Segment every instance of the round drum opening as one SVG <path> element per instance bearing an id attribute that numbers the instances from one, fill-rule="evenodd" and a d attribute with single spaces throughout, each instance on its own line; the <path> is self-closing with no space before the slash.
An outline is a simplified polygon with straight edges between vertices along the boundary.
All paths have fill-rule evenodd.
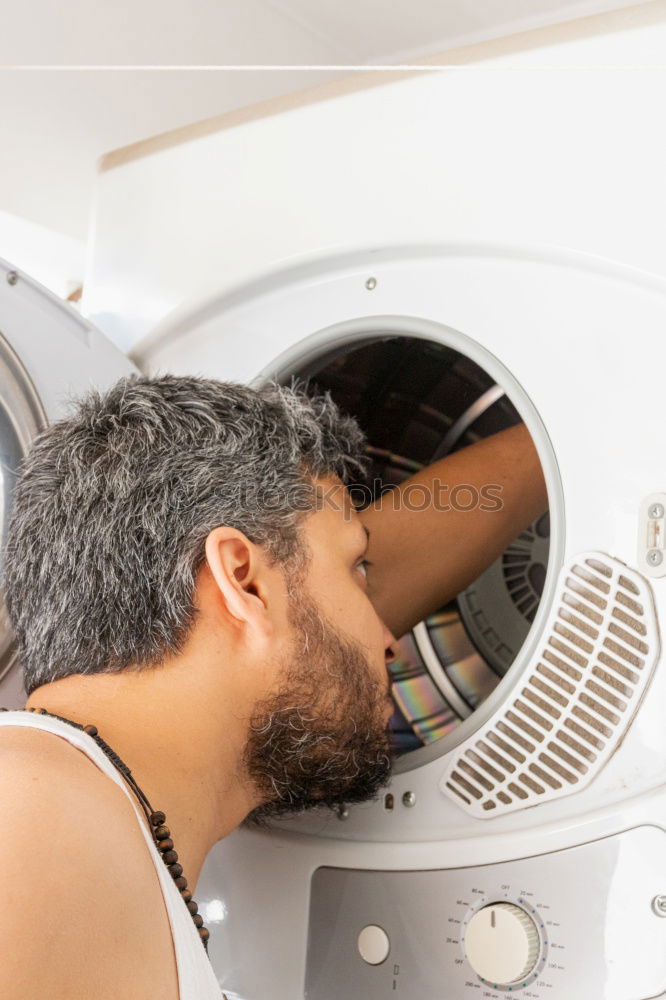
<path id="1" fill-rule="evenodd" d="M 315 354 L 280 369 L 280 380 L 288 383 L 294 375 L 303 381 L 311 394 L 328 390 L 342 410 L 355 416 L 367 436 L 371 483 L 378 484 L 373 495 L 395 486 L 426 465 L 521 421 L 518 409 L 494 377 L 467 355 L 447 344 L 419 337 L 391 335 L 346 342 Z M 486 701 L 510 669 L 526 639 L 542 599 L 548 564 L 550 537 L 548 512 L 520 533 L 499 558 L 465 590 L 399 640 L 399 658 L 391 667 L 395 711 L 390 726 L 395 754 L 401 756 L 435 743 L 453 732 Z"/>

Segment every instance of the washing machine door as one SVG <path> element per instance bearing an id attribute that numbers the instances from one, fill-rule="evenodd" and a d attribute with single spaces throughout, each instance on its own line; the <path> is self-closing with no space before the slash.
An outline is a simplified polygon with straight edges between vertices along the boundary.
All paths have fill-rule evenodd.
<path id="1" fill-rule="evenodd" d="M 124 354 L 79 315 L 74 309 L 5 261 L 0 260 L 0 571 L 12 504 L 13 488 L 21 462 L 36 435 L 51 422 L 66 414 L 71 400 L 94 386 L 103 389 L 124 375 L 137 370 Z M 0 703 L 8 707 L 20 707 L 26 699 L 4 598 L 0 593 Z"/>

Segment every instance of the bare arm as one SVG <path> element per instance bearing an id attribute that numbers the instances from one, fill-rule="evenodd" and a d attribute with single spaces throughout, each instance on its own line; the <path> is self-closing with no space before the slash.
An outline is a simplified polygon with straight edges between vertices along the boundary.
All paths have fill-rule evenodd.
<path id="1" fill-rule="evenodd" d="M 547 509 L 547 493 L 538 455 L 525 425 L 521 423 L 461 450 L 420 471 L 359 514 L 370 533 L 367 558 L 373 565 L 368 569 L 369 593 L 377 611 L 394 634 L 398 637 L 463 590 L 500 555 L 509 543 L 526 527 Z"/>

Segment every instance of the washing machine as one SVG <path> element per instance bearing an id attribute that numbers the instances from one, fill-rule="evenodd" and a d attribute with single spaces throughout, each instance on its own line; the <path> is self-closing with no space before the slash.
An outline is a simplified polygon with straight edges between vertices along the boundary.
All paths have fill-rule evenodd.
<path id="1" fill-rule="evenodd" d="M 540 454 L 550 509 L 524 530 L 477 580 L 400 640 L 400 655 L 392 666 L 394 774 L 378 800 L 283 820 L 262 831 L 243 827 L 212 849 L 197 889 L 211 937 L 210 957 L 227 996 L 255 1000 L 401 997 L 412 1000 L 503 998 L 506 993 L 561 1000 L 645 1000 L 666 992 L 666 726 L 666 672 L 660 664 L 660 625 L 666 614 L 666 471 L 662 445 L 661 373 L 665 361 L 666 281 L 586 254 L 533 247 L 452 244 L 321 254 L 211 298 L 137 347 L 131 360 L 71 308 L 4 263 L 0 272 L 2 394 L 3 526 L 11 505 L 12 479 L 34 434 L 66 411 L 69 400 L 93 384 L 103 388 L 131 370 L 185 372 L 252 382 L 299 379 L 311 392 L 326 390 L 364 426 L 375 479 L 388 489 L 436 459 L 523 420 Z M 2 628 L 2 701 L 9 705 L 23 702 L 6 616 Z"/>
<path id="2" fill-rule="evenodd" d="M 455 243 L 322 254 L 268 272 L 179 313 L 136 347 L 131 356 L 144 371 L 191 372 L 257 383 L 269 377 L 331 392 L 344 411 L 355 415 L 367 434 L 372 479 L 388 489 L 437 459 L 523 420 L 532 435 L 547 483 L 548 507 L 477 580 L 400 640 L 400 655 L 392 666 L 394 771 L 390 784 L 375 801 L 275 822 L 268 831 L 242 828 L 212 849 L 197 889 L 211 934 L 210 954 L 227 995 L 253 1000 L 333 1000 L 338 997 L 431 1000 L 501 999 L 508 993 L 557 1000 L 639 1000 L 666 995 L 666 728 L 663 724 L 666 672 L 660 665 L 660 625 L 666 614 L 664 543 L 666 491 L 659 375 L 666 359 L 666 281 L 588 254 L 530 246 Z"/>

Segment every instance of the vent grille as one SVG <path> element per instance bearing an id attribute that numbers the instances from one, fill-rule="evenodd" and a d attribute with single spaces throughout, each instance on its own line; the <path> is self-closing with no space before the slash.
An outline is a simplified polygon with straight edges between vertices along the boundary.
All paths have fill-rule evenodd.
<path id="1" fill-rule="evenodd" d="M 442 781 L 443 791 L 459 805 L 477 817 L 486 818 L 564 796 L 585 787 L 598 773 L 622 741 L 653 672 L 659 650 L 657 626 L 651 591 L 646 580 L 623 564 L 602 553 L 590 552 L 577 555 L 561 571 L 556 598 L 544 631 L 544 641 L 509 700 L 494 716 L 456 751 Z"/>

